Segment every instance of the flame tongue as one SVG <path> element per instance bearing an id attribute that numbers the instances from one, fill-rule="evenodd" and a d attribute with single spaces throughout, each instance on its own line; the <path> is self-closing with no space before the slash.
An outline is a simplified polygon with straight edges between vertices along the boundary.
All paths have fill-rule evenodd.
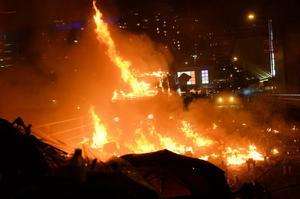
<path id="1" fill-rule="evenodd" d="M 102 12 L 101 14 L 100 10 L 97 8 L 95 0 L 93 3 L 93 7 L 95 11 L 94 20 L 96 24 L 96 28 L 95 30 L 97 34 L 97 38 L 101 43 L 105 44 L 107 48 L 107 52 L 108 56 L 113 63 L 121 70 L 121 76 L 124 82 L 129 84 L 132 90 L 132 92 L 131 93 L 119 92 L 115 92 L 113 98 L 113 99 L 117 99 L 120 97 L 127 98 L 131 98 L 145 96 L 150 96 L 155 95 L 158 93 L 154 90 L 150 89 L 150 84 L 147 83 L 142 81 L 140 82 L 130 70 L 131 64 L 131 62 L 123 58 L 118 54 L 115 43 L 111 36 L 107 23 L 104 22 Z"/>
<path id="2" fill-rule="evenodd" d="M 226 151 L 223 154 L 224 156 L 227 160 L 227 164 L 230 165 L 239 165 L 243 164 L 248 161 L 247 160 L 251 159 L 255 160 L 260 161 L 264 160 L 264 157 L 258 152 L 257 151 L 255 146 L 253 145 L 249 145 L 248 149 L 246 150 L 243 148 L 238 149 L 234 149 L 230 147 L 227 147 Z"/>
<path id="3" fill-rule="evenodd" d="M 94 131 L 91 144 L 91 147 L 98 150 L 107 155 L 110 154 L 121 155 L 126 152 L 141 153 L 155 151 L 161 149 L 167 149 L 177 153 L 183 154 L 190 152 L 194 156 L 200 157 L 204 159 L 221 157 L 225 159 L 228 165 L 239 165 L 245 163 L 248 159 L 263 160 L 263 156 L 257 151 L 255 146 L 253 145 L 243 148 L 236 148 L 228 147 L 222 152 L 217 155 L 213 153 L 198 154 L 198 150 L 204 152 L 203 148 L 211 150 L 218 148 L 217 142 L 209 138 L 203 136 L 194 130 L 191 124 L 187 121 L 182 121 L 178 120 L 178 129 L 175 128 L 172 130 L 177 131 L 179 138 L 176 136 L 170 136 L 165 133 L 157 131 L 156 126 L 151 122 L 154 118 L 154 114 L 149 114 L 147 118 L 143 118 L 148 121 L 143 123 L 138 127 L 136 127 L 133 136 L 128 135 L 118 136 L 109 135 L 106 128 L 92 107 L 90 111 L 93 122 Z M 129 85 L 132 91 L 127 93 L 123 91 L 114 91 L 113 99 L 136 98 L 136 97 L 153 96 L 159 92 L 155 89 L 151 89 L 149 84 L 143 81 L 139 81 L 137 77 L 149 76 L 162 77 L 167 74 L 160 72 L 135 74 L 130 71 L 131 66 L 131 62 L 123 58 L 118 54 L 114 40 L 112 38 L 108 28 L 108 25 L 104 22 L 102 14 L 96 6 L 95 0 L 93 3 L 93 7 L 95 11 L 94 19 L 96 26 L 97 39 L 107 47 L 107 54 L 112 63 L 114 63 L 120 70 L 123 81 Z M 118 144 L 118 147 L 114 149 L 111 153 L 105 153 L 106 151 L 104 145 L 108 144 L 109 142 Z M 219 127 L 214 123 L 212 129 L 214 130 Z M 119 123 L 119 117 L 114 121 Z M 177 120 L 172 117 L 172 122 Z M 121 134 L 125 132 L 120 129 Z M 143 124 L 147 124 L 149 126 L 143 126 Z M 162 79 L 160 83 L 162 85 Z"/>
<path id="4" fill-rule="evenodd" d="M 163 149 L 167 149 L 179 154 L 185 154 L 189 153 L 192 156 L 207 160 L 210 158 L 222 158 L 228 163 L 226 164 L 235 166 L 243 164 L 247 162 L 247 160 L 252 159 L 258 161 L 264 160 L 264 158 L 257 150 L 256 146 L 250 145 L 247 147 L 234 147 L 227 146 L 219 155 L 215 153 L 218 147 L 216 146 L 217 142 L 202 136 L 195 131 L 190 123 L 186 121 L 178 121 L 181 125 L 179 129 L 181 133 L 179 133 L 180 137 L 176 138 L 162 133 L 158 131 L 153 123 L 148 121 L 154 119 L 154 114 L 150 114 L 144 119 L 148 122 L 142 122 L 138 128 L 135 131 L 133 135 L 127 134 L 129 135 L 113 136 L 112 134 L 108 134 L 107 129 L 98 116 L 93 107 L 90 110 L 91 117 L 93 121 L 94 131 L 92 139 L 91 148 L 101 151 L 102 157 L 100 158 L 108 158 L 110 152 L 108 152 L 104 149 L 104 145 L 110 143 L 117 143 L 123 151 L 117 150 L 111 152 L 111 154 L 118 155 L 122 155 L 127 152 L 134 153 L 145 153 Z M 200 149 L 206 149 L 204 154 L 198 151 L 204 151 Z"/>
<path id="5" fill-rule="evenodd" d="M 94 130 L 91 147 L 97 149 L 102 149 L 105 144 L 108 143 L 108 137 L 106 128 L 101 122 L 99 118 L 94 109 L 94 107 L 91 107 L 90 111 L 93 122 Z"/>
<path id="6" fill-rule="evenodd" d="M 181 121 L 182 125 L 181 129 L 183 133 L 184 133 L 187 138 L 191 138 L 193 142 L 197 147 L 208 146 L 212 144 L 213 142 L 212 140 L 205 138 L 201 137 L 200 135 L 193 131 L 191 124 L 186 121 Z"/>

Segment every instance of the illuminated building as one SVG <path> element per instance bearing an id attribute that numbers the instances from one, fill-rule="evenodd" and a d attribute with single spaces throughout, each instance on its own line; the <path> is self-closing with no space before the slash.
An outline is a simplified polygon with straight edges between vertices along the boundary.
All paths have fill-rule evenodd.
<path id="1" fill-rule="evenodd" d="M 208 70 L 201 70 L 201 74 L 202 84 L 208 84 L 209 82 Z"/>
<path id="2" fill-rule="evenodd" d="M 3 68 L 8 68 L 13 66 L 15 62 L 16 56 L 16 44 L 15 35 L 11 33 L 0 33 L 0 68 L 5 69 Z"/>
<path id="3" fill-rule="evenodd" d="M 177 78 L 178 78 L 183 74 L 185 74 L 191 77 L 187 82 L 187 85 L 195 85 L 196 83 L 196 78 L 195 71 L 184 71 L 182 72 L 177 72 Z"/>

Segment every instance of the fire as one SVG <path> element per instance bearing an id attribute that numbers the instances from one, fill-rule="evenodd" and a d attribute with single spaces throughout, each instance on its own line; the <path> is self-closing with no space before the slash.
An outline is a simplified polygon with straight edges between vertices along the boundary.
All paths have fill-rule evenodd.
<path id="1" fill-rule="evenodd" d="M 154 119 L 154 115 L 152 114 L 150 114 L 146 117 L 150 120 Z"/>
<path id="2" fill-rule="evenodd" d="M 101 122 L 101 121 L 96 113 L 93 106 L 92 108 L 91 106 L 90 111 L 93 123 L 94 130 L 91 147 L 96 149 L 100 149 L 103 148 L 104 145 L 108 143 L 108 136 L 106 128 Z"/>
<path id="3" fill-rule="evenodd" d="M 255 160 L 262 160 L 260 161 L 264 160 L 264 158 L 257 150 L 256 146 L 252 145 L 249 146 L 248 155 L 249 155 L 249 159 L 251 158 Z"/>
<path id="4" fill-rule="evenodd" d="M 194 131 L 192 125 L 186 120 L 178 121 L 181 125 L 179 129 L 181 133 L 180 138 L 176 138 L 157 131 L 153 121 L 154 115 L 150 114 L 144 119 L 149 121 L 147 122 L 141 122 L 139 127 L 134 131 L 133 136 L 126 136 L 126 142 L 124 142 L 123 138 L 114 136 L 108 133 L 106 128 L 99 118 L 93 107 L 90 110 L 92 121 L 93 119 L 94 132 L 92 138 L 91 148 L 99 150 L 103 153 L 101 158 L 108 158 L 109 154 L 103 148 L 104 145 L 112 142 L 117 143 L 121 146 L 117 148 L 126 148 L 126 151 L 113 151 L 112 154 L 118 155 L 122 155 L 127 152 L 136 153 L 145 153 L 163 149 L 167 149 L 179 154 L 189 154 L 200 159 L 208 160 L 210 158 L 216 159 L 217 158 L 221 158 L 227 162 L 227 165 L 241 165 L 245 163 L 250 159 L 258 161 L 263 161 L 264 159 L 263 155 L 258 151 L 255 145 L 250 145 L 247 147 L 235 147 L 228 146 L 220 153 L 217 152 L 217 143 L 211 139 L 203 137 L 198 133 Z M 209 149 L 210 153 L 202 154 L 198 152 L 200 148 L 204 148 Z M 278 153 L 277 149 L 273 151 L 273 154 Z M 114 117 L 115 120 L 119 121 L 119 117 Z M 85 139 L 84 144 L 88 141 Z"/>
<path id="5" fill-rule="evenodd" d="M 274 156 L 275 155 L 279 154 L 279 150 L 275 148 L 271 150 L 271 152 Z"/>
<path id="6" fill-rule="evenodd" d="M 167 149 L 174 152 L 179 154 L 183 154 L 187 152 L 191 152 L 192 151 L 192 147 L 190 147 L 175 141 L 174 139 L 168 136 L 160 134 L 155 128 L 154 126 L 150 126 L 147 131 L 143 132 L 142 129 L 139 128 L 135 131 L 136 139 L 135 143 L 132 145 L 127 145 L 133 153 L 142 153 L 151 152 L 162 149 Z"/>
<path id="7" fill-rule="evenodd" d="M 193 131 L 191 124 L 186 121 L 181 121 L 182 125 L 181 129 L 183 133 L 184 133 L 186 137 L 192 139 L 193 143 L 198 147 L 209 146 L 214 142 L 212 140 L 201 137 L 198 133 Z"/>
<path id="8" fill-rule="evenodd" d="M 121 72 L 121 76 L 124 82 L 130 85 L 132 92 L 126 93 L 123 91 L 115 91 L 112 98 L 113 100 L 125 98 L 133 98 L 147 96 L 153 96 L 159 92 L 155 89 L 151 89 L 150 84 L 143 81 L 138 81 L 137 77 L 130 71 L 131 65 L 132 65 L 130 61 L 125 59 L 118 54 L 115 43 L 111 36 L 107 23 L 104 22 L 102 13 L 100 11 L 97 7 L 95 1 L 93 1 L 93 7 L 95 11 L 94 19 L 96 26 L 97 39 L 107 47 L 107 54 L 111 61 L 119 68 Z"/>
<path id="9" fill-rule="evenodd" d="M 210 156 L 207 155 L 199 157 L 199 159 L 203 160 L 208 161 L 209 157 Z"/>
<path id="10" fill-rule="evenodd" d="M 257 151 L 256 146 L 252 145 L 248 145 L 250 146 L 246 149 L 244 148 L 239 148 L 235 149 L 231 147 L 227 147 L 225 153 L 224 151 L 223 156 L 226 158 L 228 166 L 229 165 L 239 165 L 243 164 L 247 162 L 247 160 L 251 159 L 255 160 L 260 161 L 264 160 L 264 157 Z"/>
<path id="11" fill-rule="evenodd" d="M 212 128 L 214 130 L 216 130 L 218 128 L 217 124 L 213 123 Z"/>
<path id="12" fill-rule="evenodd" d="M 136 140 L 135 144 L 133 145 L 128 144 L 127 146 L 128 148 L 136 153 L 143 153 L 150 152 L 158 150 L 158 148 L 146 138 L 147 137 L 143 134 L 142 129 L 138 128 L 135 132 Z"/>
<path id="13" fill-rule="evenodd" d="M 93 106 L 90 111 L 94 129 L 90 146 L 94 149 L 99 150 L 104 157 L 110 154 L 118 155 L 122 155 L 126 153 L 143 153 L 150 152 L 162 149 L 167 149 L 176 153 L 183 154 L 189 153 L 196 157 L 207 160 L 210 158 L 221 158 L 226 161 L 228 165 L 240 165 L 245 163 L 250 159 L 259 161 L 264 160 L 263 156 L 258 151 L 255 145 L 250 145 L 247 147 L 240 147 L 234 148 L 226 144 L 223 151 L 219 152 L 218 142 L 208 136 L 203 136 L 193 127 L 189 121 L 168 115 L 166 119 L 174 124 L 174 129 L 161 128 L 157 126 L 159 122 L 157 118 L 161 118 L 157 112 L 149 113 L 135 124 L 128 124 L 125 128 L 122 123 L 124 118 L 117 116 L 113 116 L 111 124 L 104 124 L 98 116 Z M 115 100 L 150 96 L 154 96 L 158 94 L 158 89 L 153 89 L 150 84 L 143 81 L 139 81 L 139 77 L 156 77 L 160 78 L 158 87 L 164 92 L 165 78 L 169 77 L 167 72 L 159 71 L 148 73 L 138 73 L 133 71 L 131 67 L 132 63 L 128 60 L 124 59 L 117 51 L 115 42 L 112 38 L 107 24 L 104 22 L 102 14 L 96 6 L 95 0 L 92 5 L 95 11 L 94 19 L 96 26 L 97 39 L 107 47 L 107 55 L 113 64 L 120 68 L 122 80 L 130 86 L 132 92 L 119 91 L 115 90 L 112 99 Z M 106 125 L 118 125 L 119 136 L 114 135 L 107 131 Z M 209 129 L 215 132 L 218 127 L 214 122 Z M 110 152 L 106 151 L 106 148 L 112 146 L 114 142 L 118 147 L 111 147 Z M 88 143 L 87 139 L 82 143 Z M 169 85 L 167 92 L 170 93 Z M 130 129 L 131 125 L 135 127 Z M 241 125 L 245 126 L 246 122 Z M 107 147 L 103 145 L 110 145 Z"/>

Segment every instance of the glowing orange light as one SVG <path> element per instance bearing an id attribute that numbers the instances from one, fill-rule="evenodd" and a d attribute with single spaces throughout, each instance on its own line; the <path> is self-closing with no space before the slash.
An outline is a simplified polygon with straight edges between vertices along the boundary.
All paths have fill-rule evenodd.
<path id="1" fill-rule="evenodd" d="M 127 93 L 123 91 L 115 91 L 112 98 L 113 100 L 125 98 L 133 98 L 147 96 L 152 96 L 157 95 L 158 91 L 150 88 L 150 84 L 142 81 L 138 81 L 137 77 L 130 71 L 131 65 L 132 65 L 130 61 L 125 59 L 119 55 L 117 51 L 116 46 L 112 38 L 107 24 L 103 19 L 103 15 L 97 7 L 95 0 L 93 3 L 93 7 L 95 11 L 94 19 L 96 26 L 97 39 L 107 47 L 107 54 L 110 59 L 121 71 L 121 76 L 124 82 L 129 84 L 132 90 L 132 92 Z"/>
<path id="2" fill-rule="evenodd" d="M 250 145 L 248 148 L 248 149 L 241 148 L 237 148 L 227 147 L 225 152 L 223 152 L 224 157 L 226 158 L 228 166 L 229 165 L 239 165 L 243 164 L 247 162 L 247 160 L 251 159 L 259 161 L 263 161 L 264 159 L 264 157 L 259 153 L 254 145 Z"/>
<path id="3" fill-rule="evenodd" d="M 193 131 L 191 124 L 186 121 L 181 121 L 182 125 L 181 129 L 183 133 L 184 133 L 186 137 L 192 139 L 193 143 L 198 147 L 207 146 L 211 145 L 213 142 L 212 140 L 202 137 L 197 133 Z"/>
<path id="4" fill-rule="evenodd" d="M 101 121 L 96 113 L 94 109 L 94 107 L 91 107 L 90 111 L 92 118 L 94 129 L 95 133 L 94 131 L 92 141 L 91 147 L 96 149 L 100 149 L 102 148 L 104 144 L 108 143 L 108 137 L 106 128 L 101 122 Z"/>
<path id="5" fill-rule="evenodd" d="M 255 14 L 253 13 L 249 13 L 247 16 L 248 20 L 252 21 L 253 20 L 255 19 Z"/>

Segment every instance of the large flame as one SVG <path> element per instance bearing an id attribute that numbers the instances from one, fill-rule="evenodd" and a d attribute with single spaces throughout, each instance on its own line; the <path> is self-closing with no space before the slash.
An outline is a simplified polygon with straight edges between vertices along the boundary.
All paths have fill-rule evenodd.
<path id="1" fill-rule="evenodd" d="M 243 148 L 237 148 L 227 147 L 226 150 L 223 155 L 226 157 L 227 163 L 229 165 L 240 165 L 246 162 L 247 162 L 247 160 L 251 159 L 255 160 L 260 161 L 264 160 L 264 157 L 258 152 L 257 151 L 256 146 L 252 145 L 248 145 L 250 146 L 247 149 Z"/>
<path id="2" fill-rule="evenodd" d="M 150 89 L 150 84 L 143 81 L 138 81 L 137 77 L 130 71 L 131 62 L 121 57 L 117 51 L 115 43 L 111 36 L 107 23 L 103 19 L 103 15 L 97 7 L 95 0 L 93 3 L 93 7 L 95 11 L 94 19 L 96 26 L 97 39 L 102 43 L 106 45 L 107 49 L 107 54 L 110 59 L 121 71 L 121 76 L 124 82 L 129 84 L 132 90 L 132 92 L 127 93 L 123 91 L 115 91 L 112 99 L 115 100 L 121 98 L 133 98 L 147 96 L 152 96 L 157 94 L 157 89 Z"/>
<path id="3" fill-rule="evenodd" d="M 108 134 L 106 128 L 102 123 L 99 118 L 94 109 L 94 107 L 91 107 L 90 109 L 90 113 L 92 118 L 94 130 L 91 147 L 97 149 L 101 149 L 107 142 L 108 144 Z"/>
<path id="4" fill-rule="evenodd" d="M 208 146 L 212 144 L 214 142 L 210 139 L 204 138 L 194 131 L 191 125 L 191 124 L 186 121 L 181 121 L 182 125 L 181 129 L 183 133 L 184 133 L 186 137 L 192 139 L 195 145 L 198 147 Z"/>
<path id="5" fill-rule="evenodd" d="M 162 149 L 167 149 L 176 153 L 183 154 L 188 154 L 202 159 L 217 158 L 221 158 L 226 161 L 227 165 L 239 165 L 244 164 L 247 160 L 251 159 L 260 161 L 264 159 L 262 155 L 258 151 L 256 146 L 252 145 L 240 147 L 224 146 L 221 152 L 218 142 L 208 136 L 201 135 L 191 124 L 188 120 L 176 119 L 172 117 L 172 121 L 174 121 L 174 129 L 158 129 L 154 121 L 154 115 L 150 113 L 139 121 L 140 125 L 130 132 L 128 132 L 128 127 L 125 129 L 118 129 L 121 135 L 116 136 L 107 131 L 108 127 L 113 127 L 102 122 L 92 106 L 90 111 L 91 117 L 93 121 L 94 131 L 90 144 L 92 148 L 100 151 L 102 156 L 112 154 L 117 155 L 122 155 L 126 153 L 141 153 L 150 152 Z M 118 52 L 114 41 L 111 36 L 108 26 L 104 21 L 102 14 L 96 6 L 95 0 L 92 5 L 95 11 L 94 19 L 96 26 L 97 39 L 107 47 L 107 54 L 109 58 L 120 70 L 123 81 L 130 86 L 132 92 L 118 91 L 114 91 L 113 99 L 123 99 L 149 96 L 153 96 L 158 93 L 158 89 L 151 88 L 150 84 L 143 81 L 139 81 L 138 77 L 160 77 L 159 87 L 163 88 L 163 78 L 167 76 L 166 72 L 159 71 L 150 73 L 135 73 L 131 71 L 131 62 L 123 58 Z M 116 143 L 118 147 L 114 148 L 106 153 L 105 144 Z M 115 121 L 114 125 L 119 122 L 122 118 L 114 117 L 113 121 Z M 211 130 L 215 130 L 219 127 L 213 122 Z"/>
<path id="6" fill-rule="evenodd" d="M 229 146 L 225 147 L 223 151 L 218 152 L 218 143 L 213 140 L 213 139 L 205 137 L 195 131 L 191 124 L 187 121 L 183 120 L 178 120 L 178 133 L 179 137 L 176 138 L 166 134 L 165 132 L 160 132 L 156 129 L 155 124 L 151 122 L 154 118 L 153 114 L 149 114 L 143 119 L 148 122 L 141 122 L 140 127 L 137 128 L 131 136 L 131 134 L 119 136 L 114 136 L 109 134 L 105 125 L 99 118 L 93 107 L 92 106 L 90 113 L 93 120 L 94 132 L 92 138 L 91 147 L 100 151 L 102 154 L 101 159 L 109 159 L 110 153 L 118 156 L 129 152 L 132 153 L 144 153 L 151 152 L 163 149 L 167 149 L 179 154 L 187 154 L 207 160 L 221 157 L 228 165 L 240 165 L 245 163 L 250 159 L 258 161 L 264 160 L 263 156 L 257 149 L 255 145 L 251 144 L 245 147 L 235 147 Z M 109 143 L 118 143 L 123 150 L 118 150 L 115 147 L 115 151 L 106 152 L 103 147 Z"/>

